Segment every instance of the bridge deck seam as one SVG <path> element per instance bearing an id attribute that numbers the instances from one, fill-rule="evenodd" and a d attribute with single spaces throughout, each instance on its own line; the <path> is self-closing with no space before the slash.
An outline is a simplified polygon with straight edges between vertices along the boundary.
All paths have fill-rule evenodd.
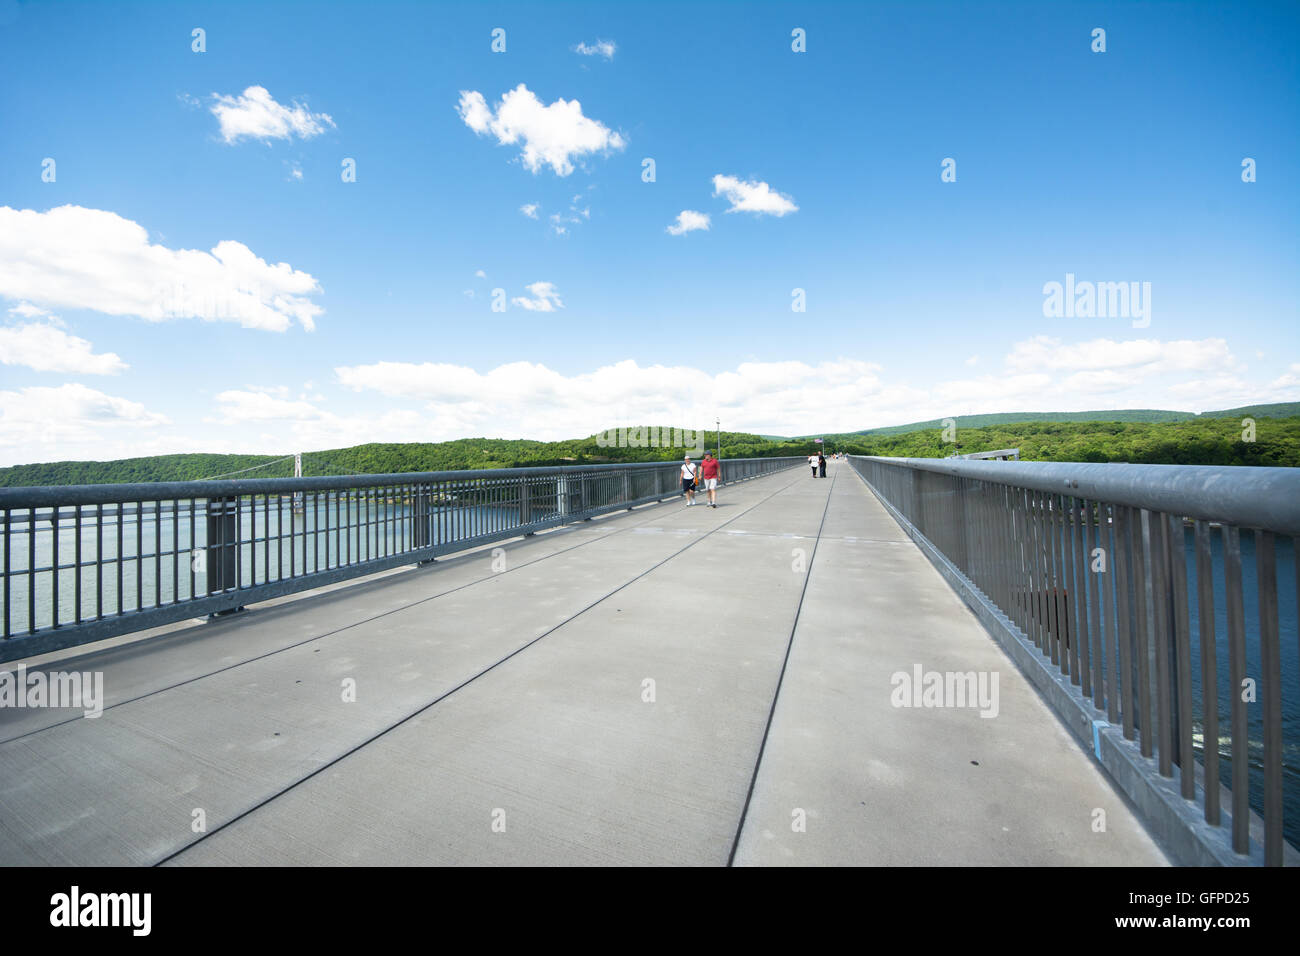
<path id="1" fill-rule="evenodd" d="M 293 790 L 436 706 L 503 664 L 522 653 L 618 593 L 702 542 L 722 529 L 798 483 L 801 479 L 796 479 L 771 493 L 722 524 L 702 534 L 697 538 L 653 565 L 647 568 L 536 637 L 507 654 L 434 699 L 368 737 L 364 740 L 216 827 L 158 860 L 152 865 L 161 866 L 182 855 L 208 839 L 267 806 Z M 769 714 L 768 730 L 772 718 Z"/>
<path id="2" fill-rule="evenodd" d="M 817 551 L 828 514 L 834 486 L 838 476 L 836 468 L 826 495 L 826 501 L 805 574 L 780 671 L 777 680 L 750 782 L 727 860 L 727 867 L 733 866 L 749 809 L 757 783 L 763 757 L 771 730 L 781 689 L 793 647 L 793 643 L 809 582 L 811 578 Z"/>

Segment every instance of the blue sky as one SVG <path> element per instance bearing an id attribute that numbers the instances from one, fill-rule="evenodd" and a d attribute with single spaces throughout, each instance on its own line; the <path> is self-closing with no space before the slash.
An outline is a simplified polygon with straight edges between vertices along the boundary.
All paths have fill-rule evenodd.
<path id="1" fill-rule="evenodd" d="M 0 464 L 198 450 L 284 453 L 372 441 L 425 441 L 474 436 L 562 438 L 641 421 L 798 435 L 997 411 L 1148 407 L 1202 410 L 1300 398 L 1300 200 L 1296 179 L 1300 7 L 1292 3 L 390 4 L 184 4 L 0 3 Z M 1078 282 L 1135 283 L 1149 294 L 1146 315 L 1044 315 L 1045 287 L 1072 274 Z M 685 210 L 708 229 L 668 233 Z M 1242 159 L 1255 160 L 1256 182 L 1242 182 Z M 1094 28 L 1105 29 L 1105 52 L 1092 51 Z M 495 28 L 505 30 L 505 52 L 491 50 Z M 955 160 L 955 182 L 940 178 L 946 158 Z M 193 51 L 193 29 L 204 29 L 205 52 Z M 794 29 L 805 31 L 806 51 L 792 50 Z"/>

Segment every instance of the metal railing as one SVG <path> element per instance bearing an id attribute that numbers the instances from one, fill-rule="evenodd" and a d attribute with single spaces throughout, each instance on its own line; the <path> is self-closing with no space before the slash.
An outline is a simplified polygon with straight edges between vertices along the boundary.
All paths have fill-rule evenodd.
<path id="1" fill-rule="evenodd" d="M 0 663 L 191 618 L 227 612 L 252 603 L 434 558 L 438 556 L 680 494 L 679 461 L 666 462 L 330 477 L 0 488 L 0 580 L 3 584 L 3 630 L 0 634 Z M 753 458 L 722 461 L 721 476 L 728 484 L 804 464 L 805 458 Z"/>
<path id="2" fill-rule="evenodd" d="M 1178 774 L 1181 797 L 1198 803 L 1209 826 L 1221 827 L 1221 764 L 1229 765 L 1223 782 L 1230 785 L 1232 850 L 1250 854 L 1250 803 L 1262 808 L 1264 863 L 1282 864 L 1285 832 L 1297 843 L 1300 716 L 1296 658 L 1289 653 L 1284 666 L 1279 625 L 1279 595 L 1288 621 L 1288 645 L 1300 637 L 1300 565 L 1295 556 L 1300 531 L 1300 469 L 1236 467 L 1000 462 L 851 457 L 852 465 L 874 491 L 967 578 L 1089 700 L 1095 718 L 1117 726 L 1166 779 Z M 1226 716 L 1228 750 L 1222 753 L 1221 725 Z"/>

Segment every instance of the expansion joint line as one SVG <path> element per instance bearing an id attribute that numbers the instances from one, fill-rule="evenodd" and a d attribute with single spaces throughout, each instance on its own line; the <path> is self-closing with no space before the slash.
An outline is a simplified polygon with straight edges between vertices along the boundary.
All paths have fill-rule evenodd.
<path id="1" fill-rule="evenodd" d="M 607 593 L 572 615 L 499 659 L 434 699 L 380 730 L 341 754 L 289 784 L 223 823 L 170 853 L 152 865 L 160 866 L 190 850 L 202 842 L 259 810 L 417 717 L 453 695 L 631 585 L 778 495 L 799 482 L 796 480 L 773 492 L 730 519 L 724 522 Z"/>
<path id="2" fill-rule="evenodd" d="M 756 785 L 776 709 L 783 680 L 787 669 L 804 600 L 813 570 L 817 549 L 823 533 L 835 482 L 838 476 L 838 467 L 827 491 L 826 502 L 808 563 L 800 596 L 778 679 L 773 694 L 770 708 L 745 800 L 727 861 L 727 867 L 733 866 Z"/>

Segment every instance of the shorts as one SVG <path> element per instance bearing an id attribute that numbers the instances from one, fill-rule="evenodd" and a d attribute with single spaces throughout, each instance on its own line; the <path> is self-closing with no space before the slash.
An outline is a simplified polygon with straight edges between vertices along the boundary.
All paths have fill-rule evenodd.
<path id="1" fill-rule="evenodd" d="M 706 490 L 716 490 L 718 478 L 707 478 L 702 480 Z"/>
<path id="2" fill-rule="evenodd" d="M 694 483 L 693 479 L 688 479 L 682 478 L 682 488 L 683 492 L 689 492 L 694 490 Z"/>

